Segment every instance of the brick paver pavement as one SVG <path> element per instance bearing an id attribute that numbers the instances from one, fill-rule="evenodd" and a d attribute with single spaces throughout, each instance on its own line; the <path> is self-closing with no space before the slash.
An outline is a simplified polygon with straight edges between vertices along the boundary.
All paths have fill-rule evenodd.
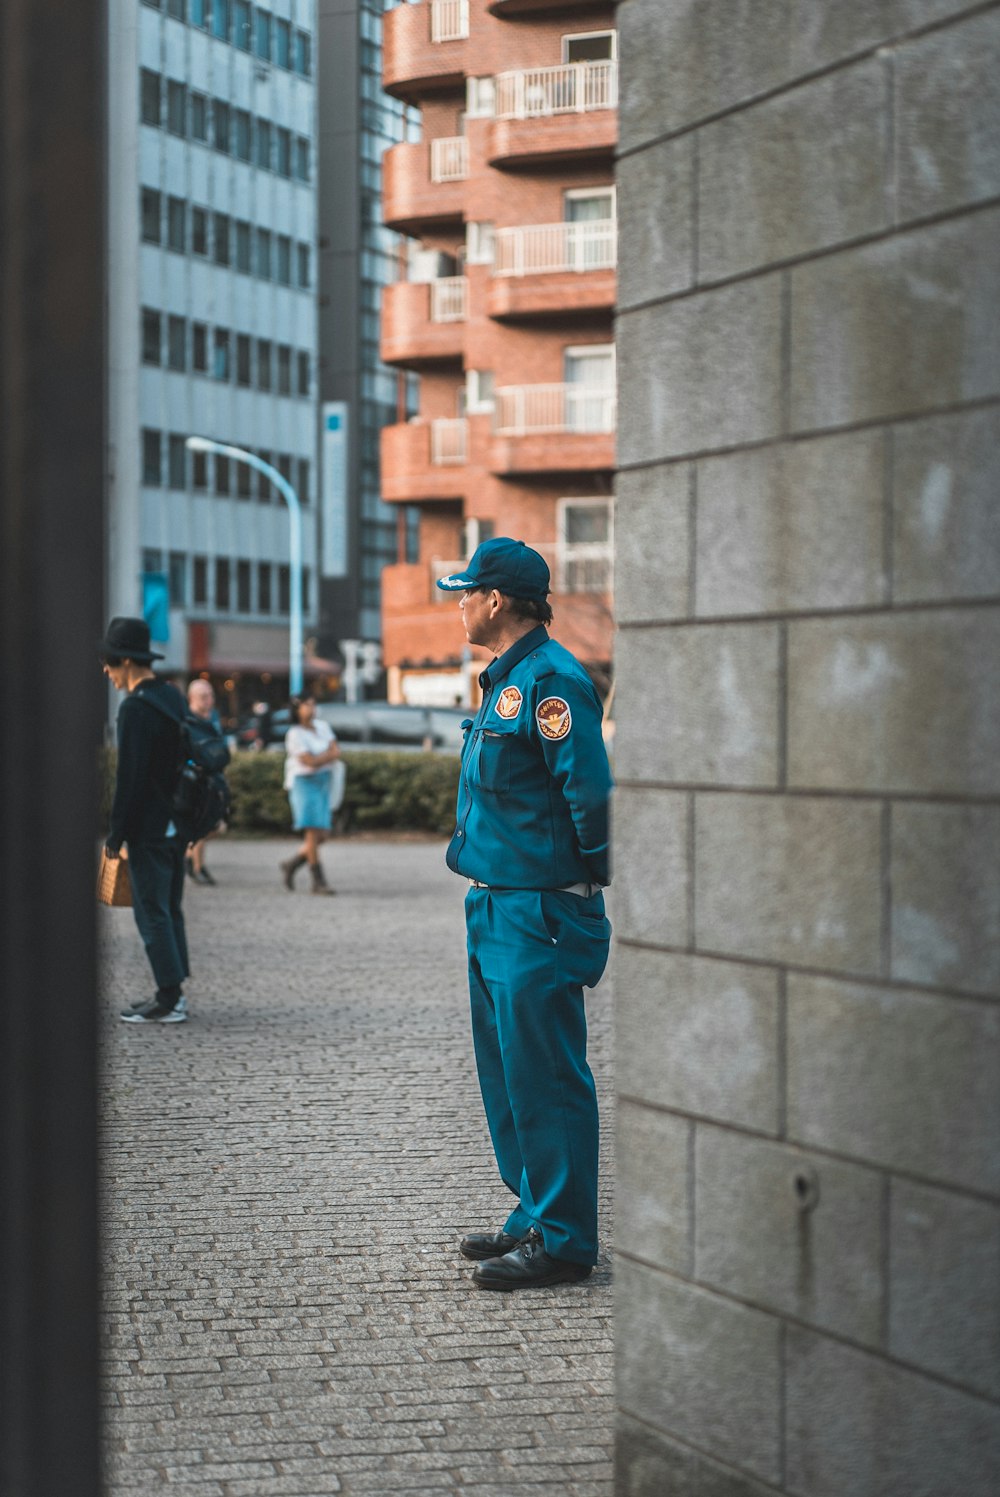
<path id="1" fill-rule="evenodd" d="M 474 1072 L 465 985 L 461 883 L 444 868 L 441 842 L 339 841 L 325 851 L 336 899 L 286 894 L 275 867 L 290 843 L 213 842 L 209 860 L 219 887 L 189 890 L 186 903 L 195 977 L 188 986 L 192 1020 L 183 1026 L 125 1026 L 114 1018 L 122 1003 L 148 994 L 148 974 L 129 911 L 101 910 L 104 951 L 104 1217 L 107 1488 L 112 1497 L 163 1491 L 177 1497 L 327 1497 L 332 1494 L 606 1497 L 611 1490 L 610 1035 L 608 984 L 589 996 L 592 1059 L 602 1104 L 602 1257 L 585 1284 L 504 1296 L 474 1290 L 456 1244 L 463 1230 L 500 1226 L 510 1198 L 495 1173 Z"/>

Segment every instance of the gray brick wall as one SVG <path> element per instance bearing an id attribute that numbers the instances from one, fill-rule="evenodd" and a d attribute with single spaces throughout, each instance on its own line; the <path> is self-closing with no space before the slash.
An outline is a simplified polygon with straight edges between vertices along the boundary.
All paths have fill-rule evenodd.
<path id="1" fill-rule="evenodd" d="M 619 346 L 621 380 L 616 591 L 619 631 L 616 777 L 618 1195 L 616 1267 L 619 1497 L 993 1497 L 1000 1487 L 1000 4 L 937 0 L 622 0 Z"/>

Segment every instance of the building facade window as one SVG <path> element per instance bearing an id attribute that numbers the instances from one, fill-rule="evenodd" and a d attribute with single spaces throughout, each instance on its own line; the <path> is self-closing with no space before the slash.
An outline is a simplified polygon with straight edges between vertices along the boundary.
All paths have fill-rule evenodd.
<path id="1" fill-rule="evenodd" d="M 297 246 L 297 284 L 302 289 L 307 289 L 310 285 L 310 245 L 300 242 Z"/>
<path id="2" fill-rule="evenodd" d="M 140 214 L 142 240 L 147 243 L 160 244 L 161 240 L 161 194 L 153 189 L 143 188 L 141 192 Z"/>
<path id="3" fill-rule="evenodd" d="M 282 564 L 278 568 L 278 612 L 287 615 L 290 611 L 290 569 L 288 565 Z"/>
<path id="4" fill-rule="evenodd" d="M 308 182 L 310 178 L 310 143 L 307 138 L 298 136 L 295 143 L 295 175 L 301 182 Z"/>
<path id="5" fill-rule="evenodd" d="M 308 352 L 299 351 L 297 355 L 297 392 L 299 396 L 308 397 L 310 390 L 310 357 Z"/>
<path id="6" fill-rule="evenodd" d="M 141 317 L 141 357 L 144 364 L 158 366 L 161 362 L 162 332 L 162 317 L 158 311 L 143 307 Z"/>
<path id="7" fill-rule="evenodd" d="M 268 503 L 271 501 L 272 487 L 271 481 L 266 474 L 258 470 L 257 475 L 257 496 L 259 501 Z M 266 449 L 259 451 L 258 455 L 261 461 L 270 465 L 272 461 L 272 453 Z"/>
<path id="8" fill-rule="evenodd" d="M 142 554 L 142 570 L 145 574 L 161 572 L 162 567 L 162 553 L 158 549 L 152 548 L 145 548 Z"/>
<path id="9" fill-rule="evenodd" d="M 251 612 L 251 565 L 249 561 L 241 560 L 236 563 L 236 612 L 247 613 Z"/>
<path id="10" fill-rule="evenodd" d="M 230 0 L 211 0 L 211 27 L 212 33 L 216 38 L 228 42 L 230 34 Z"/>
<path id="11" fill-rule="evenodd" d="M 257 568 L 258 612 L 268 615 L 272 610 L 272 567 L 270 563 L 259 562 Z"/>
<path id="12" fill-rule="evenodd" d="M 181 608 L 185 607 L 187 600 L 187 558 L 184 553 L 170 552 L 168 559 L 168 575 L 169 597 L 171 606 Z"/>
<path id="13" fill-rule="evenodd" d="M 557 501 L 557 584 L 560 591 L 566 593 L 603 593 L 611 591 L 613 558 L 613 501 L 609 498 L 565 498 Z"/>
<path id="14" fill-rule="evenodd" d="M 291 51 L 291 27 L 289 21 L 282 19 L 276 19 L 274 25 L 274 59 L 277 65 L 286 69 L 290 69 L 292 64 Z"/>
<path id="15" fill-rule="evenodd" d="M 168 248 L 175 252 L 184 253 L 186 249 L 186 233 L 187 205 L 183 199 L 171 196 L 167 199 L 167 238 Z"/>
<path id="16" fill-rule="evenodd" d="M 237 221 L 235 228 L 235 264 L 238 271 L 249 274 L 251 270 L 251 225 L 245 221 Z"/>
<path id="17" fill-rule="evenodd" d="M 208 455 L 203 452 L 192 452 L 191 468 L 192 488 L 198 491 L 207 491 L 208 485 Z"/>
<path id="18" fill-rule="evenodd" d="M 271 41 L 272 19 L 269 13 L 257 6 L 254 12 L 254 54 L 263 60 L 270 61 L 271 55 Z"/>
<path id="19" fill-rule="evenodd" d="M 168 318 L 168 332 L 167 336 L 168 350 L 168 367 L 172 370 L 178 372 L 185 372 L 187 363 L 187 351 L 186 322 L 183 317 L 171 314 Z"/>
<path id="20" fill-rule="evenodd" d="M 291 395 L 292 367 L 292 349 L 286 345 L 278 345 L 277 352 L 277 394 L 286 395 Z"/>
<path id="21" fill-rule="evenodd" d="M 230 460 L 226 455 L 216 454 L 215 459 L 215 494 L 220 497 L 229 497 L 231 490 L 231 465 Z"/>
<path id="22" fill-rule="evenodd" d="M 236 342 L 236 384 L 247 388 L 252 384 L 251 363 L 251 338 L 245 334 L 238 334 Z"/>
<path id="23" fill-rule="evenodd" d="M 255 140 L 255 162 L 258 167 L 267 170 L 271 168 L 272 152 L 272 127 L 268 121 L 257 119 L 254 126 Z"/>
<path id="24" fill-rule="evenodd" d="M 297 476 L 296 491 L 302 505 L 308 505 L 310 501 L 310 464 L 308 459 L 300 458 L 297 462 Z"/>
<path id="25" fill-rule="evenodd" d="M 191 24 L 200 28 L 205 28 L 209 25 L 211 9 L 211 0 L 190 0 L 190 14 Z"/>
<path id="26" fill-rule="evenodd" d="M 206 324 L 195 322 L 192 326 L 192 366 L 195 372 L 204 373 L 208 372 L 208 329 Z"/>
<path id="27" fill-rule="evenodd" d="M 249 162 L 252 154 L 252 123 L 249 111 L 241 109 L 234 109 L 232 118 L 233 128 L 233 153 L 238 159 Z"/>
<path id="28" fill-rule="evenodd" d="M 257 344 L 257 386 L 260 391 L 270 392 L 272 388 L 272 345 L 270 340 L 258 339 Z"/>
<path id="29" fill-rule="evenodd" d="M 168 132 L 180 137 L 186 137 L 187 131 L 187 90 L 183 83 L 170 79 L 167 84 L 167 128 Z"/>
<path id="30" fill-rule="evenodd" d="M 207 142 L 208 138 L 208 102 L 206 96 L 199 92 L 191 91 L 190 96 L 191 136 L 196 140 Z"/>
<path id="31" fill-rule="evenodd" d="M 294 67 L 296 72 L 305 77 L 311 76 L 311 37 L 306 31 L 296 30 L 294 41 Z"/>
<path id="32" fill-rule="evenodd" d="M 151 486 L 159 486 L 162 480 L 161 431 L 145 428 L 141 432 L 142 472 L 142 483 Z"/>
<path id="33" fill-rule="evenodd" d="M 173 433 L 169 435 L 168 450 L 168 481 L 170 489 L 179 490 L 185 490 L 187 486 L 187 450 L 184 436 Z"/>
<path id="34" fill-rule="evenodd" d="M 209 600 L 208 593 L 208 559 L 203 556 L 195 556 L 192 560 L 192 601 L 197 606 L 206 606 Z"/>
<path id="35" fill-rule="evenodd" d="M 279 285 L 290 286 L 291 282 L 291 252 L 292 246 L 290 237 L 283 235 L 278 235 L 276 239 L 276 279 Z"/>
<path id="36" fill-rule="evenodd" d="M 214 332 L 213 355 L 213 379 L 226 382 L 231 378 L 230 359 L 230 335 L 228 330 L 216 328 Z"/>
<path id="37" fill-rule="evenodd" d="M 236 494 L 239 499 L 247 500 L 251 498 L 252 488 L 252 477 L 253 469 L 245 462 L 236 462 Z"/>
<path id="38" fill-rule="evenodd" d="M 251 47 L 251 7 L 248 0 L 234 0 L 233 7 L 233 44 L 240 50 L 249 51 Z"/>
<path id="39" fill-rule="evenodd" d="M 182 22 L 186 20 L 186 0 L 167 0 L 167 15 Z"/>
<path id="40" fill-rule="evenodd" d="M 192 253 L 198 255 L 208 255 L 208 215 L 205 209 L 198 207 L 192 207 L 191 214 L 191 245 Z"/>
<path id="41" fill-rule="evenodd" d="M 228 611 L 230 607 L 230 561 L 225 558 L 215 558 L 215 608 L 220 611 Z"/>
<path id="42" fill-rule="evenodd" d="M 161 120 L 161 79 L 159 74 L 144 68 L 140 71 L 140 117 L 143 124 L 159 127 Z"/>
<path id="43" fill-rule="evenodd" d="M 256 273 L 261 279 L 270 280 L 272 272 L 272 237 L 269 230 L 258 228 L 256 237 L 257 241 L 257 256 Z"/>
<path id="44" fill-rule="evenodd" d="M 213 145 L 216 150 L 227 155 L 230 150 L 230 130 L 231 112 L 228 104 L 217 99 L 213 99 L 212 115 L 213 123 Z"/>
<path id="45" fill-rule="evenodd" d="M 226 266 L 230 265 L 230 220 L 228 215 L 217 212 L 214 214 L 213 233 L 214 260 L 216 264 Z"/>

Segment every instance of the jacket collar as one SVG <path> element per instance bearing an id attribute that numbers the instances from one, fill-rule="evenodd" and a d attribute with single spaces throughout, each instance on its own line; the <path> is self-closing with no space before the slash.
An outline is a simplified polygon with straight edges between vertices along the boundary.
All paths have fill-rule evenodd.
<path id="1" fill-rule="evenodd" d="M 548 641 L 549 636 L 544 625 L 539 625 L 519 639 L 506 651 L 494 660 L 479 677 L 481 687 L 485 688 L 486 684 L 495 685 L 501 680 L 525 657 Z"/>

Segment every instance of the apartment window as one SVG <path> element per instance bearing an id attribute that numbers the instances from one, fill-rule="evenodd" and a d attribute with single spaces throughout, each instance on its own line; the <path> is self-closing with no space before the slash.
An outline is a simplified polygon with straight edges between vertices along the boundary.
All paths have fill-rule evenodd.
<path id="1" fill-rule="evenodd" d="M 142 460 L 142 480 L 145 485 L 157 486 L 161 484 L 162 471 L 161 464 L 161 433 L 157 430 L 143 428 L 141 438 Z"/>
<path id="2" fill-rule="evenodd" d="M 466 375 L 466 382 L 464 393 L 464 410 L 460 414 L 480 414 L 493 412 L 494 406 L 494 375 L 492 371 L 467 370 Z"/>
<path id="3" fill-rule="evenodd" d="M 272 486 L 270 478 L 264 473 L 258 470 L 257 477 L 257 496 L 259 501 L 270 503 L 272 495 Z M 257 454 L 263 462 L 270 465 L 272 461 L 272 453 L 267 450 L 262 450 Z"/>
<path id="4" fill-rule="evenodd" d="M 272 153 L 272 128 L 269 122 L 258 118 L 255 127 L 255 160 L 258 167 L 270 170 Z"/>
<path id="5" fill-rule="evenodd" d="M 310 358 L 308 352 L 300 351 L 297 355 L 297 395 L 307 397 L 310 392 Z"/>
<path id="6" fill-rule="evenodd" d="M 296 138 L 295 161 L 295 175 L 300 181 L 308 182 L 310 178 L 310 144 L 308 139 L 300 136 Z"/>
<path id="7" fill-rule="evenodd" d="M 291 285 L 291 240 L 288 236 L 278 235 L 276 241 L 276 278 L 279 284 L 286 286 Z"/>
<path id="8" fill-rule="evenodd" d="M 159 365 L 161 361 L 162 331 L 162 317 L 158 311 L 143 308 L 141 318 L 141 355 L 143 364 Z"/>
<path id="9" fill-rule="evenodd" d="M 251 7 L 248 0 L 234 0 L 233 9 L 233 43 L 238 49 L 249 51 L 251 46 Z"/>
<path id="10" fill-rule="evenodd" d="M 292 458 L 290 454 L 282 453 L 277 455 L 275 462 L 275 466 L 283 478 L 290 484 L 292 480 Z"/>
<path id="11" fill-rule="evenodd" d="M 183 22 L 186 18 L 186 0 L 167 0 L 167 14 L 171 17 Z"/>
<path id="12" fill-rule="evenodd" d="M 147 548 L 142 551 L 142 571 L 146 574 L 160 572 L 162 567 L 162 553 L 157 549 Z"/>
<path id="13" fill-rule="evenodd" d="M 282 127 L 276 127 L 276 142 L 277 152 L 276 169 L 278 174 L 286 178 L 290 178 L 292 174 L 292 136 L 290 131 Z"/>
<path id="14" fill-rule="evenodd" d="M 214 260 L 216 264 L 226 266 L 230 265 L 230 220 L 228 215 L 220 213 L 214 213 Z"/>
<path id="15" fill-rule="evenodd" d="M 581 346 L 564 349 L 564 380 L 568 387 L 566 401 L 566 425 L 570 430 L 598 432 L 611 430 L 614 423 L 615 349 L 613 343 Z"/>
<path id="16" fill-rule="evenodd" d="M 281 19 L 276 19 L 274 25 L 274 59 L 278 66 L 287 69 L 291 69 L 291 27 L 288 21 Z"/>
<path id="17" fill-rule="evenodd" d="M 167 336 L 168 352 L 168 367 L 173 371 L 184 372 L 187 364 L 186 331 L 186 323 L 183 317 L 171 314 L 168 319 L 168 332 Z"/>
<path id="18" fill-rule="evenodd" d="M 215 37 L 225 41 L 229 41 L 230 27 L 230 0 L 212 0 L 212 33 Z"/>
<path id="19" fill-rule="evenodd" d="M 484 77 L 468 77 L 466 83 L 466 115 L 470 118 L 492 117 L 495 112 L 495 79 L 491 76 Z"/>
<path id="20" fill-rule="evenodd" d="M 191 462 L 192 488 L 198 491 L 207 491 L 208 485 L 208 455 L 203 452 L 192 452 Z"/>
<path id="21" fill-rule="evenodd" d="M 192 138 L 206 143 L 208 139 L 208 102 L 206 96 L 193 90 L 190 94 L 191 134 Z"/>
<path id="22" fill-rule="evenodd" d="M 230 150 L 230 130 L 231 112 L 230 105 L 214 98 L 212 111 L 213 121 L 213 145 L 217 151 L 228 154 Z"/>
<path id="23" fill-rule="evenodd" d="M 238 385 L 246 387 L 251 386 L 251 340 L 249 336 L 244 334 L 238 334 L 236 342 L 236 381 Z"/>
<path id="24" fill-rule="evenodd" d="M 271 56 L 271 15 L 257 6 L 254 13 L 254 52 L 260 58 L 269 61 Z"/>
<path id="25" fill-rule="evenodd" d="M 190 0 L 190 12 L 191 24 L 197 27 L 207 28 L 210 22 L 211 12 L 211 0 Z"/>
<path id="26" fill-rule="evenodd" d="M 237 561 L 236 576 L 236 608 L 239 613 L 249 613 L 251 609 L 251 568 L 250 561 Z"/>
<path id="27" fill-rule="evenodd" d="M 251 478 L 253 470 L 246 462 L 239 461 L 235 463 L 236 471 L 236 494 L 239 499 L 250 500 L 252 491 Z"/>
<path id="28" fill-rule="evenodd" d="M 420 508 L 416 505 L 406 505 L 404 509 L 404 538 L 405 552 L 404 559 L 407 564 L 416 564 L 420 557 L 419 539 L 420 533 Z"/>
<path id="29" fill-rule="evenodd" d="M 613 501 L 609 498 L 566 498 L 557 501 L 557 569 L 559 591 L 569 593 L 607 592 L 611 590 L 613 549 Z"/>
<path id="30" fill-rule="evenodd" d="M 299 458 L 297 464 L 297 478 L 296 491 L 302 505 L 308 505 L 310 498 L 310 464 L 308 459 Z"/>
<path id="31" fill-rule="evenodd" d="M 220 497 L 229 497 L 231 490 L 231 467 L 230 460 L 227 456 L 216 454 L 215 459 L 215 494 Z"/>
<path id="32" fill-rule="evenodd" d="M 183 199 L 171 196 L 168 198 L 167 215 L 167 241 L 169 249 L 182 253 L 186 250 L 186 204 Z"/>
<path id="33" fill-rule="evenodd" d="M 220 611 L 228 611 L 230 607 L 230 563 L 228 559 L 222 558 L 215 558 L 215 608 Z"/>
<path id="34" fill-rule="evenodd" d="M 258 612 L 269 614 L 272 610 L 272 567 L 270 563 L 261 562 L 257 564 Z"/>
<path id="35" fill-rule="evenodd" d="M 192 366 L 195 372 L 205 373 L 208 369 L 208 328 L 204 323 L 195 322 L 192 326 Z"/>
<path id="36" fill-rule="evenodd" d="M 230 335 L 228 330 L 216 328 L 214 334 L 213 355 L 213 377 L 220 381 L 228 381 L 230 377 Z"/>
<path id="37" fill-rule="evenodd" d="M 143 67 L 140 77 L 140 110 L 142 123 L 157 127 L 161 124 L 161 82 L 160 75 Z"/>
<path id="38" fill-rule="evenodd" d="M 495 226 L 492 221 L 468 222 L 466 233 L 466 264 L 492 265 L 494 260 L 495 236 Z"/>
<path id="39" fill-rule="evenodd" d="M 294 44 L 294 63 L 295 71 L 303 76 L 309 76 L 311 72 L 311 38 L 309 34 L 301 30 L 296 30 Z"/>
<path id="40" fill-rule="evenodd" d="M 270 391 L 272 387 L 272 345 L 270 341 L 261 339 L 257 343 L 257 386 L 262 391 Z"/>
<path id="41" fill-rule="evenodd" d="M 167 84 L 167 126 L 168 132 L 180 137 L 185 137 L 187 132 L 187 92 L 184 84 L 170 79 Z"/>
<path id="42" fill-rule="evenodd" d="M 596 32 L 563 35 L 562 40 L 562 62 L 567 63 L 608 60 L 617 57 L 617 36 L 615 31 L 600 31 Z"/>
<path id="43" fill-rule="evenodd" d="M 193 559 L 192 576 L 192 584 L 193 604 L 203 606 L 208 604 L 208 562 L 206 557 L 196 555 Z"/>
<path id="44" fill-rule="evenodd" d="M 283 564 L 278 566 L 278 612 L 284 614 L 290 613 L 290 567 Z"/>
<path id="45" fill-rule="evenodd" d="M 187 581 L 187 558 L 184 553 L 170 552 L 168 559 L 168 574 L 169 596 L 171 605 L 175 607 L 183 607 L 186 603 Z"/>
<path id="46" fill-rule="evenodd" d="M 235 156 L 239 159 L 245 161 L 251 161 L 252 145 L 251 115 L 248 111 L 236 108 L 233 112 L 233 148 Z"/>
<path id="47" fill-rule="evenodd" d="M 187 450 L 184 435 L 170 434 L 168 446 L 168 481 L 170 489 L 181 490 L 187 489 Z"/>
<path id="48" fill-rule="evenodd" d="M 235 263 L 237 270 L 249 274 L 251 270 L 251 225 L 244 221 L 237 221 L 235 228 Z"/>
<path id="49" fill-rule="evenodd" d="M 157 244 L 161 243 L 161 194 L 154 189 L 143 188 L 141 192 L 141 234 L 144 242 Z"/>
<path id="50" fill-rule="evenodd" d="M 191 245 L 192 253 L 198 255 L 208 255 L 208 216 L 206 210 L 198 207 L 193 207 L 191 217 L 192 224 Z"/>
<path id="51" fill-rule="evenodd" d="M 300 242 L 297 246 L 297 283 L 300 288 L 307 289 L 310 284 L 310 245 Z"/>
<path id="52" fill-rule="evenodd" d="M 291 359 L 292 349 L 286 345 L 279 345 L 277 349 L 277 390 L 280 395 L 291 395 Z"/>
<path id="53" fill-rule="evenodd" d="M 272 237 L 270 231 L 258 228 L 257 233 L 257 274 L 261 279 L 270 280 L 272 272 L 271 263 L 271 255 Z"/>

